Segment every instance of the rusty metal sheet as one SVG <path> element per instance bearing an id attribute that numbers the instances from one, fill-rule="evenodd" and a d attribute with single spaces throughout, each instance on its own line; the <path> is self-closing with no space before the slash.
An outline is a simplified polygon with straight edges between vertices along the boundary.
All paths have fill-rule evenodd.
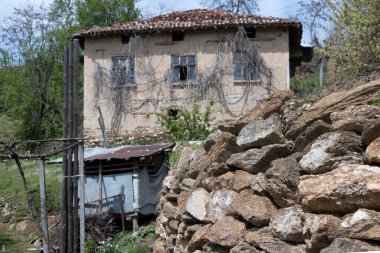
<path id="1" fill-rule="evenodd" d="M 124 146 L 111 149 L 107 149 L 103 148 L 92 151 L 91 155 L 85 155 L 85 161 L 105 160 L 116 159 L 122 160 L 126 160 L 130 158 L 136 158 L 150 156 L 163 151 L 167 149 L 171 148 L 175 145 L 174 143 L 170 144 L 165 143 L 165 144 L 142 145 L 136 146 Z"/>

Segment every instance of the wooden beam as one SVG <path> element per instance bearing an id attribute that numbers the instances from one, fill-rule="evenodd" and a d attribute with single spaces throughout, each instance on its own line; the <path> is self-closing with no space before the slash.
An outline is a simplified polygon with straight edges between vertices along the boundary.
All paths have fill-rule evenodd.
<path id="1" fill-rule="evenodd" d="M 80 197 L 80 211 L 79 215 L 80 225 L 80 231 L 79 235 L 80 241 L 80 253 L 84 253 L 85 237 L 85 186 L 84 165 L 84 142 L 82 142 L 79 146 L 78 154 L 79 166 L 80 183 L 79 187 Z"/>
<path id="2" fill-rule="evenodd" d="M 47 217 L 46 202 L 46 192 L 45 171 L 45 161 L 40 159 L 39 164 L 39 174 L 40 192 L 41 212 L 41 225 L 43 233 L 42 235 L 43 239 L 43 249 L 44 253 L 49 253 L 49 246 L 48 248 L 49 240 L 48 221 Z"/>

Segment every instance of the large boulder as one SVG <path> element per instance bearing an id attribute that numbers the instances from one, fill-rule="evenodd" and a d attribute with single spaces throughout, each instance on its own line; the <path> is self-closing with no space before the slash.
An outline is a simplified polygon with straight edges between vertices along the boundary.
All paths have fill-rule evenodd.
<path id="1" fill-rule="evenodd" d="M 237 169 L 241 169 L 253 173 L 265 172 L 268 167 L 272 161 L 278 158 L 284 157 L 288 156 L 291 152 L 289 145 L 285 144 L 273 144 L 271 145 L 265 146 L 259 149 L 251 149 L 241 153 L 232 154 L 230 158 L 226 162 L 229 166 Z"/>
<path id="2" fill-rule="evenodd" d="M 290 138 L 294 140 L 310 125 L 317 120 L 321 119 L 325 121 L 329 122 L 331 113 L 342 110 L 350 106 L 354 105 L 358 105 L 367 104 L 373 101 L 377 98 L 377 91 L 380 90 L 380 79 L 372 82 L 362 85 L 356 87 L 348 91 L 340 92 L 333 93 L 323 98 L 314 104 L 306 111 L 291 125 L 289 129 L 286 133 L 286 137 Z"/>
<path id="3" fill-rule="evenodd" d="M 265 174 L 267 179 L 266 182 L 266 190 L 271 196 L 274 202 L 281 207 L 288 207 L 298 203 L 299 201 L 298 190 L 298 186 L 300 179 L 301 173 L 301 169 L 297 161 L 295 156 L 289 156 L 291 157 L 276 159 L 271 163 L 271 167 L 267 170 Z"/>
<path id="4" fill-rule="evenodd" d="M 269 224 L 270 218 L 276 210 L 276 208 L 271 201 L 267 197 L 261 196 L 253 195 L 251 190 L 245 190 L 241 192 L 236 196 L 232 203 L 232 208 L 236 214 L 237 214 L 247 221 L 251 223 L 257 227 L 261 227 Z"/>
<path id="5" fill-rule="evenodd" d="M 207 154 L 208 156 L 211 160 L 211 162 L 215 162 L 222 163 L 226 161 L 231 155 L 231 154 L 236 153 L 241 151 L 241 148 L 236 144 L 236 140 L 237 140 L 236 136 L 230 133 L 226 132 L 222 132 L 214 145 L 212 146 Z"/>
<path id="6" fill-rule="evenodd" d="M 325 122 L 325 121 L 321 120 L 317 120 L 307 127 L 305 131 L 303 132 L 296 138 L 294 147 L 294 151 L 297 152 L 303 152 L 305 148 L 306 147 L 317 138 L 321 135 L 330 131 L 331 129 L 331 124 Z"/>
<path id="7" fill-rule="evenodd" d="M 210 134 L 207 138 L 204 144 L 204 148 L 206 152 L 208 152 L 214 144 L 215 144 L 222 134 L 222 131 L 218 129 L 218 130 Z"/>
<path id="8" fill-rule="evenodd" d="M 196 189 L 190 194 L 185 203 L 186 209 L 192 216 L 198 220 L 202 221 L 206 221 L 207 214 L 206 207 L 206 206 L 210 199 L 210 195 L 206 190 L 202 188 L 197 188 L 199 189 Z"/>
<path id="9" fill-rule="evenodd" d="M 331 215 L 319 215 L 306 213 L 305 216 L 305 220 L 303 230 L 303 236 L 308 252 L 313 253 L 317 253 L 322 249 L 328 246 L 332 241 L 330 234 L 333 234 L 338 228 L 341 221 L 338 217 Z"/>
<path id="10" fill-rule="evenodd" d="M 334 235 L 337 237 L 345 237 L 347 238 L 358 239 L 375 240 L 380 241 L 380 213 L 372 210 L 363 209 L 359 209 L 359 210 L 352 214 L 346 215 L 343 219 L 338 229 Z"/>
<path id="11" fill-rule="evenodd" d="M 364 154 L 364 162 L 368 164 L 380 164 L 380 137 L 378 138 L 372 142 L 371 143 L 367 148 Z M 380 128 L 379 131 L 380 133 Z"/>
<path id="12" fill-rule="evenodd" d="M 361 140 L 360 136 L 352 132 L 341 131 L 337 132 L 326 133 L 317 138 L 313 143 L 309 152 L 303 156 L 299 163 L 302 169 L 302 170 L 310 174 L 318 174 L 333 170 L 342 163 L 360 163 L 361 159 L 360 152 L 362 151 L 361 146 Z"/>
<path id="13" fill-rule="evenodd" d="M 378 200 L 380 197 L 380 168 L 366 165 L 344 165 L 332 171 L 321 175 L 312 175 L 302 176 L 299 186 L 299 193 L 303 205 L 315 212 L 320 213 L 326 212 L 337 213 L 349 213 L 355 211 L 360 208 L 376 209 L 380 209 L 380 203 Z"/>
<path id="14" fill-rule="evenodd" d="M 214 191 L 210 193 L 210 197 L 208 202 L 206 205 L 207 219 L 214 223 L 220 219 L 224 218 L 227 215 L 232 213 L 232 203 L 235 198 L 237 195 L 237 193 L 233 191 L 227 190 L 217 190 L 219 191 Z"/>
<path id="15" fill-rule="evenodd" d="M 290 207 L 278 210 L 270 219 L 270 227 L 275 235 L 277 237 L 282 240 L 287 241 L 295 242 L 299 243 L 304 241 L 302 236 L 304 223 L 305 215 L 300 207 L 294 206 L 295 207 Z"/>
<path id="16" fill-rule="evenodd" d="M 277 91 L 272 96 L 267 99 L 261 101 L 255 106 L 245 114 L 237 119 L 225 121 L 218 125 L 218 129 L 238 135 L 242 128 L 250 122 L 259 118 L 263 118 L 264 119 L 274 113 L 281 113 L 281 108 L 285 102 L 293 98 L 294 98 L 294 93 L 290 91 Z"/>
<path id="17" fill-rule="evenodd" d="M 380 116 L 378 119 L 369 121 L 365 124 L 362 135 L 361 134 L 362 141 L 364 144 L 368 146 L 371 142 L 380 137 L 380 130 L 379 132 L 380 126 Z"/>
<path id="18" fill-rule="evenodd" d="M 200 186 L 208 190 L 209 191 L 226 189 L 231 190 L 235 179 L 235 175 L 231 172 L 228 172 L 220 176 L 215 177 L 215 176 L 204 177 L 200 182 Z"/>
<path id="19" fill-rule="evenodd" d="M 282 125 L 280 117 L 276 114 L 273 114 L 265 120 L 261 118 L 254 120 L 250 122 L 245 126 L 243 128 L 240 132 L 237 139 L 237 144 L 244 149 L 259 148 L 266 145 L 275 144 L 281 144 L 285 142 L 284 136 L 282 132 Z"/>
<path id="20" fill-rule="evenodd" d="M 228 216 L 223 219 L 219 220 L 208 230 L 206 238 L 211 242 L 219 245 L 225 247 L 231 248 L 237 245 L 243 238 L 244 230 L 246 229 L 245 224 L 237 220 L 230 216 Z"/>
<path id="21" fill-rule="evenodd" d="M 337 238 L 333 240 L 333 241 L 330 245 L 330 246 L 321 250 L 320 253 L 338 253 L 357 252 L 378 251 L 380 250 L 380 246 L 370 242 L 360 240 L 345 238 Z"/>
<path id="22" fill-rule="evenodd" d="M 356 132 L 356 133 L 361 134 L 365 125 L 366 125 L 368 121 L 375 119 L 380 117 L 380 107 L 369 105 L 363 105 L 359 106 L 350 106 L 345 109 L 341 111 L 333 112 L 330 117 L 331 117 L 332 125 L 333 130 L 340 130 Z"/>

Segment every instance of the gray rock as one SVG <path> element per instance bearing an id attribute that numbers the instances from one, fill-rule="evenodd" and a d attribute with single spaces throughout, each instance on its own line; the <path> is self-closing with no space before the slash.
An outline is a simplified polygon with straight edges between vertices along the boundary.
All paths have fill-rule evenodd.
<path id="1" fill-rule="evenodd" d="M 379 118 L 371 121 L 366 122 L 365 126 L 364 124 L 363 132 L 361 136 L 361 138 L 363 143 L 368 146 L 371 142 L 380 137 L 380 130 L 379 132 L 380 126 L 380 116 Z"/>
<path id="2" fill-rule="evenodd" d="M 302 201 L 302 205 L 317 213 L 321 213 L 325 212 L 330 213 L 341 213 L 346 214 L 355 211 L 360 208 L 374 209 L 375 210 L 380 209 L 380 202 L 377 200 L 380 199 L 380 168 L 378 167 L 365 165 L 344 165 L 330 172 L 320 175 L 315 175 L 301 176 L 299 187 L 299 193 Z"/>
<path id="3" fill-rule="evenodd" d="M 237 144 L 241 147 L 245 149 L 255 148 L 259 148 L 266 145 L 275 144 L 282 144 L 286 141 L 282 132 L 282 126 L 280 118 L 277 114 L 273 114 L 264 120 L 260 118 L 250 122 L 241 130 L 238 136 L 237 140 Z"/>
<path id="4" fill-rule="evenodd" d="M 187 211 L 195 218 L 201 221 L 206 221 L 207 212 L 206 209 L 206 205 L 209 201 L 210 199 L 210 195 L 206 190 L 202 188 L 197 188 L 199 189 L 194 190 L 187 199 L 185 204 L 186 208 Z"/>
<path id="5" fill-rule="evenodd" d="M 273 199 L 274 202 L 281 207 L 288 207 L 293 205 L 299 203 L 298 186 L 300 179 L 301 173 L 301 169 L 295 157 L 291 155 L 290 157 L 277 159 L 271 163 L 271 167 L 267 170 L 265 174 L 267 179 L 266 189 L 267 191 Z"/>
<path id="6" fill-rule="evenodd" d="M 223 219 L 217 221 L 208 231 L 206 236 L 208 240 L 212 243 L 217 244 L 223 247 L 231 248 L 237 245 L 242 239 L 244 230 L 246 229 L 245 224 L 237 220 L 230 216 L 228 216 Z"/>
<path id="7" fill-rule="evenodd" d="M 289 208 L 280 209 L 271 217 L 269 225 L 276 237 L 280 239 L 285 241 L 298 242 L 304 242 L 302 235 L 305 216 L 301 208 L 297 207 L 287 207 Z"/>
<path id="8" fill-rule="evenodd" d="M 208 224 L 198 229 L 193 235 L 187 247 L 187 249 L 189 252 L 193 252 L 196 250 L 200 250 L 207 242 L 208 244 L 208 238 L 207 240 L 206 236 L 211 226 L 211 224 Z"/>
<path id="9" fill-rule="evenodd" d="M 307 145 L 312 142 L 318 137 L 323 134 L 329 132 L 331 128 L 331 125 L 322 120 L 317 120 L 312 124 L 308 127 L 307 127 L 305 131 L 296 138 L 295 142 L 294 151 L 297 152 L 302 152 Z"/>
<path id="10" fill-rule="evenodd" d="M 246 242 L 255 247 L 259 247 L 262 243 L 273 240 L 273 235 L 272 230 L 268 227 L 264 227 L 262 228 L 255 228 L 250 230 L 245 233 L 244 238 Z"/>
<path id="11" fill-rule="evenodd" d="M 259 251 L 255 248 L 246 243 L 239 243 L 238 245 L 233 248 L 228 252 L 233 253 L 260 253 L 260 251 Z"/>
<path id="12" fill-rule="evenodd" d="M 314 141 L 309 152 L 301 159 L 299 163 L 303 171 L 312 174 L 319 174 L 327 172 L 332 170 L 339 166 L 340 164 L 344 163 L 348 164 L 349 163 L 357 162 L 361 155 L 359 154 L 362 152 L 361 145 L 361 138 L 357 134 L 350 132 L 340 131 L 342 132 L 335 132 L 327 133 L 322 135 Z"/>
<path id="13" fill-rule="evenodd" d="M 335 131 L 337 130 L 352 131 L 361 134 L 365 125 L 366 125 L 368 121 L 379 118 L 380 116 L 380 108 L 375 106 L 369 105 L 363 105 L 359 106 L 350 106 L 345 109 L 341 111 L 333 112 L 330 116 L 332 123 L 332 127 Z"/>
<path id="14" fill-rule="evenodd" d="M 330 245 L 330 246 L 321 250 L 320 253 L 340 253 L 355 252 L 372 251 L 376 251 L 380 250 L 380 246 L 373 243 L 368 242 L 360 240 L 351 239 L 345 238 L 337 238 L 333 240 L 333 241 Z"/>
<path id="15" fill-rule="evenodd" d="M 207 153 L 211 148 L 214 144 L 215 144 L 222 134 L 222 131 L 218 129 L 216 132 L 210 134 L 207 138 L 204 144 L 204 148 L 206 151 Z"/>
<path id="16" fill-rule="evenodd" d="M 253 173 L 265 172 L 269 167 L 271 162 L 276 159 L 288 156 L 291 152 L 290 147 L 286 144 L 274 144 L 265 146 L 260 149 L 251 149 L 241 153 L 232 154 L 230 158 L 225 162 L 230 166 L 234 168 L 241 169 Z"/>
<path id="17" fill-rule="evenodd" d="M 272 203 L 267 197 L 253 195 L 251 190 L 244 190 L 236 197 L 232 203 L 232 207 L 235 213 L 237 214 L 247 221 L 258 227 L 261 227 L 269 224 L 270 218 L 275 211 L 276 211 L 276 207 Z"/>
<path id="18" fill-rule="evenodd" d="M 214 191 L 210 193 L 210 197 L 208 202 L 206 205 L 207 219 L 214 223 L 223 218 L 227 215 L 232 213 L 232 203 L 235 198 L 237 195 L 237 193 L 233 191 L 227 190 L 217 190 L 219 191 Z"/>
<path id="19" fill-rule="evenodd" d="M 303 236 L 308 252 L 313 253 L 317 253 L 322 249 L 328 246 L 332 241 L 331 234 L 335 233 L 338 228 L 341 221 L 340 219 L 334 216 L 330 215 L 319 215 L 306 213 L 305 216 L 305 220 L 303 230 Z"/>
<path id="20" fill-rule="evenodd" d="M 375 240 L 380 241 L 380 213 L 372 210 L 360 209 L 354 213 L 345 216 L 340 224 L 339 228 L 334 235 L 337 237 L 342 237 L 354 239 L 358 239 Z"/>
<path id="21" fill-rule="evenodd" d="M 272 239 L 267 239 L 262 241 L 259 245 L 259 248 L 263 250 L 266 253 L 280 253 L 278 252 L 285 253 L 306 253 L 306 246 L 302 244 L 297 244 L 281 241 L 280 239 L 274 238 L 270 238 Z"/>

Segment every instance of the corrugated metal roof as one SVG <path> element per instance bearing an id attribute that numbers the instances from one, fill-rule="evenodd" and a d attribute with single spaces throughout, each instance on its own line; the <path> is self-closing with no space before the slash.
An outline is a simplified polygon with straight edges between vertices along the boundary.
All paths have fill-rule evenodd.
<path id="1" fill-rule="evenodd" d="M 121 24 L 116 24 L 106 27 L 95 27 L 88 29 L 79 31 L 72 36 L 75 37 L 96 36 L 98 35 L 114 33 L 128 33 L 151 32 L 160 31 L 183 30 L 208 29 L 213 29 L 229 27 L 236 27 L 240 25 L 253 26 L 287 26 L 291 25 L 298 28 L 301 28 L 301 23 L 296 20 L 272 17 L 265 17 L 254 15 L 244 15 L 216 10 L 198 9 L 185 11 L 178 11 L 158 16 L 145 20 L 137 21 L 133 21 Z"/>
<path id="2" fill-rule="evenodd" d="M 167 149 L 171 148 L 176 144 L 172 143 L 173 144 L 156 144 L 150 145 L 128 146 L 123 146 L 115 148 L 108 149 L 102 148 L 95 149 L 90 151 L 89 154 L 85 154 L 85 161 L 104 160 L 117 159 L 121 160 L 123 159 L 136 158 L 150 156 L 163 151 Z"/>
<path id="3" fill-rule="evenodd" d="M 113 148 L 96 148 L 86 149 L 84 153 L 84 161 L 106 160 L 117 159 L 122 160 L 126 160 L 130 158 L 137 158 L 142 157 L 149 156 L 153 155 L 170 148 L 174 147 L 175 143 L 166 143 L 162 144 L 144 145 L 131 146 L 133 145 L 115 147 Z M 62 158 L 59 158 L 49 162 L 50 163 L 62 163 Z"/>

